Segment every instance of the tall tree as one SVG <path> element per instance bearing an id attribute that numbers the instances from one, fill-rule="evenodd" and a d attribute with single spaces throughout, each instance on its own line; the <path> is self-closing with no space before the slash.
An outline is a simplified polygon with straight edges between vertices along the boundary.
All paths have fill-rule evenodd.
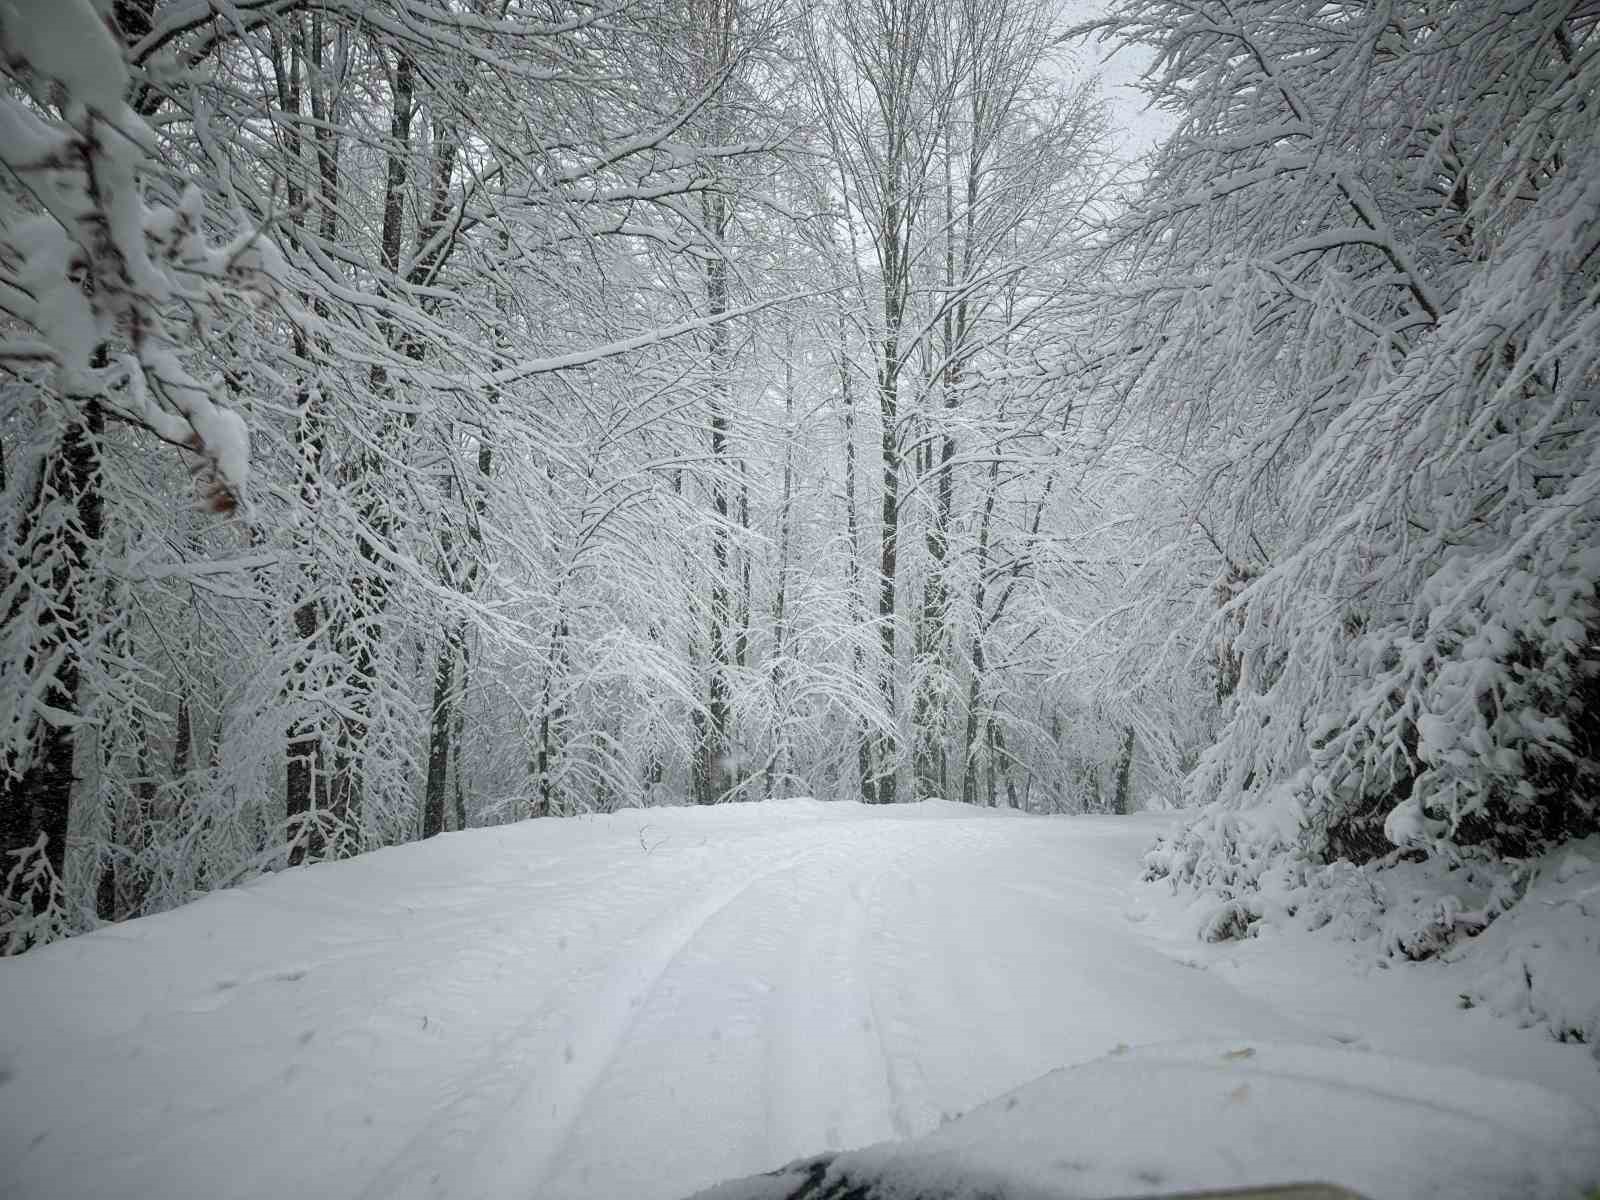
<path id="1" fill-rule="evenodd" d="M 1596 251 L 1600 214 L 1595 205 L 1595 12 L 1561 0 L 1509 7 L 1399 3 L 1368 7 L 1267 0 L 1183 4 L 1138 0 L 1118 6 L 1118 29 L 1158 49 L 1157 95 L 1183 113 L 1116 245 L 1134 271 L 1124 293 L 1116 386 L 1185 431 L 1207 472 L 1200 485 L 1230 517 L 1215 533 L 1222 601 L 1216 629 L 1231 674 L 1228 722 L 1194 778 L 1194 795 L 1245 804 L 1287 784 L 1307 808 L 1306 850 L 1366 859 L 1399 843 L 1448 854 L 1463 846 L 1516 855 L 1596 825 L 1597 745 L 1592 673 L 1586 665 L 1600 621 L 1590 544 L 1597 515 L 1597 427 L 1585 398 L 1594 378 Z"/>
<path id="2" fill-rule="evenodd" d="M 0 851 L 6 855 L 8 938 L 13 946 L 50 933 L 59 917 L 66 842 L 76 785 L 77 727 L 84 708 L 86 680 L 104 651 L 100 546 L 105 526 L 103 447 L 108 418 L 139 427 L 195 456 L 203 501 L 224 511 L 239 503 L 248 475 L 248 440 L 242 418 L 218 402 L 219 385 L 191 371 L 194 329 L 208 330 L 247 307 L 250 288 L 270 286 L 278 264 L 269 241 L 251 232 L 224 245 L 207 240 L 203 192 L 195 180 L 161 174 L 149 153 L 155 135 L 127 102 L 129 80 L 117 32 L 86 2 L 12 9 L 0 25 L 6 70 L 14 89 L 0 100 L 7 130 L 0 153 L 23 195 L 0 206 L 0 306 L 20 336 L 0 345 L 0 361 L 28 385 L 12 399 L 35 405 L 45 434 L 26 471 L 9 471 L 0 675 L 5 681 L 3 773 L 0 777 Z M 135 34 L 145 11 L 134 6 L 122 13 Z"/>

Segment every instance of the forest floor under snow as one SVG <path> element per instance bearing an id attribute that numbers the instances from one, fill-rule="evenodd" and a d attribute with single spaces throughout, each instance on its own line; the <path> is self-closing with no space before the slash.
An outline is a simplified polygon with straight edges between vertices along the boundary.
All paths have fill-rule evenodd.
<path id="1" fill-rule="evenodd" d="M 1463 1104 L 1487 1148 L 1508 1137 L 1538 1149 L 1526 1187 L 1559 1196 L 1600 1163 L 1600 1067 L 1590 1050 L 1458 1005 L 1459 966 L 1438 962 L 1383 966 L 1348 942 L 1296 932 L 1212 946 L 1197 941 L 1183 900 L 1138 879 L 1141 855 L 1171 816 L 1031 818 L 935 802 L 886 809 L 789 800 L 709 809 L 660 809 L 479 830 L 262 879 L 167 914 L 105 929 L 0 965 L 0 1195 L 21 1197 L 306 1197 L 666 1200 L 808 1154 L 917 1135 L 1055 1068 L 1095 1062 L 1080 1078 L 1097 1121 L 1092 1143 L 1074 1148 L 1071 1124 L 1048 1127 L 1063 1163 L 1124 1141 L 1173 1153 L 1193 1138 L 1251 1140 L 1240 1085 L 1204 1113 L 1170 1111 L 1159 1070 L 1119 1098 L 1115 1063 L 1195 1054 L 1328 1066 L 1351 1114 L 1375 1112 L 1374 1077 L 1424 1082 L 1390 1088 L 1382 1120 L 1399 1149 L 1435 1135 L 1442 1106 Z M 1342 1113 L 1320 1102 L 1301 1135 L 1360 1167 L 1361 1147 L 1333 1135 Z M 1272 1158 L 1280 1130 L 1250 1148 L 1257 1171 L 1304 1170 L 1304 1161 Z M 1348 1180 L 1372 1190 L 1390 1168 L 1371 1164 Z M 1281 1080 L 1261 1093 L 1283 1115 Z"/>

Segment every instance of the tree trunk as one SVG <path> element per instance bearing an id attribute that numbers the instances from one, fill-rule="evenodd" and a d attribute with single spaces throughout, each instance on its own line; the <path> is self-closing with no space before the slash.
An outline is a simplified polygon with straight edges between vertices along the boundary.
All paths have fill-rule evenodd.
<path id="1" fill-rule="evenodd" d="M 733 716 L 731 708 L 729 672 L 735 663 L 742 665 L 747 646 L 734 607 L 731 581 L 729 467 L 731 341 L 729 326 L 720 322 L 708 328 L 708 361 L 712 379 L 708 398 L 712 501 L 715 517 L 708 639 L 708 700 L 697 757 L 700 774 L 698 802 L 711 804 L 728 792 Z M 696 18 L 705 39 L 697 48 L 694 87 L 700 93 L 717 88 L 708 109 L 708 139 L 715 144 L 728 132 L 724 88 L 717 85 L 731 65 L 738 0 L 716 0 Z M 733 221 L 732 201 L 721 179 L 713 179 L 701 199 L 703 227 L 714 243 L 704 273 L 708 317 L 722 318 L 730 308 L 729 272 L 725 242 Z"/>
<path id="2" fill-rule="evenodd" d="M 717 517 L 713 531 L 713 560 L 708 637 L 708 701 L 700 757 L 703 775 L 700 803 L 712 803 L 724 792 L 726 782 L 725 761 L 728 752 L 731 716 L 728 696 L 729 642 L 733 634 L 733 614 L 729 582 L 730 554 L 730 509 L 725 472 L 728 461 L 728 327 L 720 323 L 710 328 L 712 381 L 709 417 L 713 508 Z M 706 285 L 709 316 L 721 317 L 728 308 L 726 261 L 718 256 L 707 267 Z M 714 194 L 706 200 L 706 220 L 711 231 L 720 239 L 725 219 L 722 197 Z"/>
<path id="3" fill-rule="evenodd" d="M 457 637 L 453 629 L 445 638 L 436 655 L 435 674 L 430 720 L 429 749 L 421 836 L 425 839 L 443 832 L 445 823 L 446 791 L 453 727 L 452 704 L 457 645 Z"/>
<path id="4" fill-rule="evenodd" d="M 849 544 L 848 587 L 852 624 L 858 628 L 864 624 L 865 612 L 862 585 L 862 552 L 857 493 L 857 460 L 854 393 L 843 308 L 837 313 L 838 355 L 845 447 L 845 512 Z M 857 766 L 860 794 L 864 803 L 873 804 L 878 798 L 872 758 L 872 741 L 865 725 L 856 730 Z M 864 677 L 867 670 L 865 657 L 858 640 L 853 645 L 853 657 L 857 678 Z"/>
<path id="5" fill-rule="evenodd" d="M 317 171 L 316 207 L 320 215 L 316 231 L 325 244 L 337 241 L 340 140 L 336 126 L 336 95 L 325 74 L 322 16 L 312 15 L 308 39 L 304 20 L 296 19 L 287 68 L 275 46 L 274 61 L 280 105 L 290 120 L 285 135 L 286 152 L 298 169 L 302 161 L 300 124 L 303 94 L 309 93 Z M 285 814 L 290 843 L 288 861 L 291 866 L 324 855 L 323 818 L 329 807 L 326 749 L 322 719 L 304 714 L 288 731 L 285 780 Z M 316 514 L 322 501 L 324 436 L 321 418 L 313 406 L 314 388 L 303 384 L 298 395 L 295 443 L 299 456 L 299 496 L 302 515 Z M 293 631 L 299 645 L 294 676 L 303 695 L 321 634 L 322 618 L 313 572 L 293 611 Z M 289 208 L 287 226 L 291 235 L 309 236 L 299 212 L 308 188 L 295 169 L 287 177 Z M 301 363 L 309 363 L 311 345 L 297 326 L 293 335 L 294 355 Z M 327 301 L 319 295 L 312 303 L 319 319 L 328 317 Z M 332 347 L 319 340 L 318 355 L 325 362 Z M 309 88 L 303 87 L 302 73 L 310 69 Z"/>
<path id="6" fill-rule="evenodd" d="M 777 718 L 774 730 L 774 746 L 765 771 L 764 797 L 770 799 L 774 792 L 775 777 L 780 775 L 787 761 L 787 728 L 783 694 L 785 683 L 784 656 L 787 651 L 788 627 L 787 601 L 791 554 L 794 477 L 794 436 L 793 413 L 794 389 L 794 332 L 792 323 L 786 328 L 784 370 L 784 446 L 779 521 L 779 542 L 773 611 L 773 644 L 772 690 Z M 746 595 L 749 590 L 748 563 L 746 573 Z"/>
<path id="7" fill-rule="evenodd" d="M 1113 805 L 1113 812 L 1126 816 L 1132 809 L 1132 772 L 1135 744 L 1134 728 L 1130 725 L 1125 727 L 1123 740 L 1118 760 Z"/>
<path id="8" fill-rule="evenodd" d="M 531 815 L 537 817 L 562 815 L 561 797 L 552 780 L 553 769 L 562 750 L 564 706 L 555 700 L 558 672 L 566 657 L 565 644 L 570 632 L 564 615 L 556 622 L 551 634 L 546 675 L 541 697 L 533 772 L 536 782 L 537 798 Z"/>
<path id="9" fill-rule="evenodd" d="M 43 690 L 44 702 L 67 719 L 51 721 L 30 713 L 37 747 L 20 777 L 13 774 L 16 756 L 8 751 L 6 770 L 0 777 L 0 868 L 8 872 L 17 861 L 11 854 L 32 848 L 43 836 L 45 858 L 58 879 L 64 879 L 66 840 L 75 781 L 76 730 L 70 719 L 80 714 L 83 659 L 92 614 L 85 611 L 92 552 L 101 537 L 103 521 L 98 442 L 104 429 L 104 413 L 96 399 L 89 399 L 66 429 L 41 474 L 29 517 L 22 522 L 18 541 L 24 560 L 48 572 L 49 594 L 39 614 L 27 667 L 60 655 L 59 665 Z M 68 519 L 36 536 L 35 530 L 53 496 L 64 504 Z M 34 915 L 42 915 L 51 897 L 37 888 L 30 894 Z M 22 618 L 14 607 L 5 623 Z"/>
<path id="10" fill-rule="evenodd" d="M 990 466 L 988 482 L 978 535 L 977 574 L 973 597 L 973 610 L 977 616 L 977 627 L 973 633 L 969 657 L 971 674 L 969 681 L 966 721 L 962 750 L 962 800 L 967 803 L 977 803 L 976 757 L 978 733 L 981 720 L 982 688 L 986 668 L 984 642 L 988 627 L 987 606 L 987 576 L 991 530 L 998 489 L 999 463 L 998 454 Z"/>
<path id="11" fill-rule="evenodd" d="M 896 681 L 896 613 L 899 512 L 898 494 L 901 463 L 898 424 L 899 329 L 902 316 L 899 298 L 886 292 L 884 307 L 885 337 L 879 369 L 878 390 L 880 408 L 882 488 L 880 519 L 879 592 L 877 615 L 883 661 L 880 673 L 881 689 L 890 730 L 877 736 L 877 802 L 895 803 L 897 790 L 898 748 L 893 726 L 898 713 Z M 885 222 L 886 229 L 898 227 L 897 211 L 892 208 Z"/>
<path id="12" fill-rule="evenodd" d="M 455 769 L 453 775 L 453 793 L 455 824 L 457 830 L 466 830 L 468 823 L 465 786 L 463 782 L 462 749 L 464 742 L 465 705 L 470 669 L 470 660 L 464 640 L 461 649 L 461 701 L 456 705 L 454 725 Z"/>

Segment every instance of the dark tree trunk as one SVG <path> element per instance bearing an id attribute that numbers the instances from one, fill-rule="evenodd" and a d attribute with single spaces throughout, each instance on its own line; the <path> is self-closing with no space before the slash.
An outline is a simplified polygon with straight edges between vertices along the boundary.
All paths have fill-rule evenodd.
<path id="1" fill-rule="evenodd" d="M 304 21 L 296 19 L 285 65 L 282 49 L 274 47 L 274 64 L 280 106 L 290 119 L 284 134 L 288 154 L 298 167 L 301 157 L 300 120 L 303 94 L 309 92 L 317 170 L 317 207 L 320 213 L 318 233 L 326 241 L 332 242 L 338 235 L 339 140 L 334 125 L 336 99 L 324 78 L 322 17 L 313 15 L 308 39 Z M 293 866 L 324 854 L 322 819 L 329 806 L 326 750 L 321 719 L 305 715 L 288 730 L 285 783 L 285 816 L 290 839 L 289 862 Z M 297 396 L 296 448 L 299 454 L 299 487 L 301 506 L 306 514 L 315 513 L 322 501 L 324 436 L 320 416 L 313 408 L 313 388 L 303 384 Z M 293 624 L 299 660 L 294 675 L 303 694 L 322 628 L 322 616 L 312 577 L 294 609 Z M 307 193 L 306 180 L 292 170 L 287 177 L 291 237 L 302 228 L 298 216 Z M 309 364 L 311 345 L 297 327 L 292 338 L 296 360 Z M 327 317 L 326 302 L 320 296 L 313 304 L 318 317 Z M 310 87 L 303 90 L 302 77 L 308 57 L 311 66 Z M 320 342 L 317 348 L 325 357 L 329 348 Z"/>
<path id="2" fill-rule="evenodd" d="M 976 762 L 986 660 L 984 642 L 989 622 L 987 576 L 990 535 L 997 496 L 999 464 L 997 459 L 991 464 L 978 538 L 978 574 L 973 593 L 973 610 L 978 614 L 978 627 L 973 633 L 970 654 L 971 676 L 969 682 L 966 721 L 962 749 L 962 802 L 974 804 L 978 803 Z"/>
<path id="3" fill-rule="evenodd" d="M 1131 790 L 1132 772 L 1135 744 L 1135 735 L 1132 725 L 1125 727 L 1123 740 L 1118 760 L 1113 805 L 1113 811 L 1126 816 L 1131 810 L 1132 798 Z"/>
<path id="4" fill-rule="evenodd" d="M 461 754 L 463 742 L 465 717 L 464 713 L 470 665 L 465 644 L 463 642 L 462 649 L 460 702 L 455 706 L 454 733 L 454 751 L 456 766 L 453 776 L 453 799 L 456 830 L 467 829 L 467 813 Z"/>
<path id="5" fill-rule="evenodd" d="M 724 324 L 711 328 L 713 382 L 710 417 L 710 445 L 713 472 L 712 499 L 716 517 L 713 539 L 714 576 L 711 587 L 710 605 L 707 720 L 703 728 L 700 761 L 703 779 L 699 802 L 711 803 L 720 797 L 725 787 L 725 757 L 728 751 L 731 719 L 727 674 L 730 667 L 729 641 L 733 636 L 734 617 L 729 582 L 730 557 L 729 536 L 730 504 L 723 469 L 728 459 L 728 330 Z M 707 287 L 709 315 L 716 317 L 726 313 L 728 302 L 726 264 L 719 258 L 708 268 Z M 718 226 L 722 221 L 720 206 L 712 208 L 712 219 Z"/>
<path id="6" fill-rule="evenodd" d="M 322 730 L 316 719 L 306 719 L 291 729 L 288 747 L 286 778 L 286 814 L 292 839 L 289 858 L 290 865 L 299 865 L 307 856 L 320 857 L 322 850 L 320 819 L 328 807 L 327 778 Z M 306 662 L 314 656 L 314 643 L 318 630 L 318 616 L 315 600 L 305 599 L 296 607 L 294 615 L 296 634 L 301 643 L 302 679 Z"/>
<path id="7" fill-rule="evenodd" d="M 562 750 L 564 735 L 564 704 L 557 701 L 555 695 L 558 674 L 565 664 L 566 654 L 565 646 L 570 633 L 567 621 L 564 615 L 556 624 L 551 634 L 549 661 L 541 702 L 533 774 L 537 782 L 537 799 L 531 816 L 540 817 L 561 814 L 560 794 L 554 786 L 552 775 Z"/>
<path id="8" fill-rule="evenodd" d="M 447 777 L 451 753 L 452 705 L 457 640 L 453 630 L 437 653 L 430 723 L 429 749 L 422 829 L 422 837 L 426 839 L 444 831 Z"/>
<path id="9" fill-rule="evenodd" d="M 734 660 L 729 643 L 743 639 L 735 630 L 736 621 L 730 584 L 730 528 L 731 510 L 727 477 L 729 428 L 729 332 L 726 324 L 716 324 L 709 331 L 711 369 L 714 375 L 710 394 L 709 437 L 712 462 L 712 501 L 716 516 L 713 538 L 714 573 L 710 601 L 707 721 L 702 728 L 703 743 L 698 757 L 702 776 L 699 803 L 714 803 L 727 789 L 726 759 L 731 747 L 731 710 L 727 677 Z M 708 314 L 714 318 L 723 316 L 729 308 L 727 261 L 719 256 L 708 264 L 706 279 Z M 702 204 L 707 227 L 720 243 L 727 229 L 729 216 L 727 198 L 713 191 Z"/>
<path id="10" fill-rule="evenodd" d="M 45 467 L 34 497 L 32 518 L 23 522 L 19 540 L 26 558 L 37 563 L 49 562 L 49 595 L 38 620 L 29 667 L 60 653 L 61 661 L 43 693 L 48 706 L 70 718 L 80 713 L 83 648 L 90 615 L 84 611 L 88 590 L 84 587 L 92 549 L 102 534 L 102 503 L 99 474 L 99 441 L 105 417 L 97 401 L 90 400 L 67 428 Z M 36 718 L 37 749 L 20 778 L 7 769 L 0 782 L 0 864 L 8 870 L 15 860 L 9 854 L 33 847 L 43 835 L 45 856 L 58 879 L 64 878 L 66 841 L 74 783 L 75 727 L 68 722 L 51 722 Z M 62 499 L 71 515 L 67 521 L 36 538 L 35 525 L 51 495 Z M 49 902 L 48 894 L 35 890 L 31 896 L 37 916 Z M 21 618 L 14 609 L 6 622 Z"/>
<path id="11" fill-rule="evenodd" d="M 788 647 L 787 600 L 791 553 L 794 468 L 793 453 L 793 369 L 794 339 L 792 325 L 785 339 L 784 380 L 784 448 L 779 517 L 779 544 L 773 608 L 773 646 L 772 691 L 779 716 L 774 735 L 774 746 L 764 772 L 763 797 L 770 799 L 787 760 L 787 732 L 783 714 L 783 694 L 785 682 L 784 657 Z M 749 601 L 749 563 L 747 558 L 745 568 L 745 589 L 747 606 Z M 743 505 L 745 523 L 748 528 L 748 503 Z"/>
<path id="12" fill-rule="evenodd" d="M 898 344 L 896 336 L 886 339 L 884 364 L 879 383 L 882 471 L 878 619 L 883 661 L 880 680 L 886 718 L 893 723 L 897 712 L 895 671 L 896 653 L 896 597 L 899 513 L 898 498 L 900 463 L 897 392 Z M 892 731 L 877 734 L 877 769 L 876 798 L 879 803 L 895 803 L 897 787 L 898 751 L 896 735 Z M 899 329 L 898 309 L 891 309 L 892 316 L 885 315 L 890 329 Z"/>
<path id="13" fill-rule="evenodd" d="M 371 715 L 377 690 L 384 615 L 391 585 L 390 555 L 395 512 L 374 478 L 382 467 L 370 451 L 359 459 L 349 483 L 356 498 L 359 569 L 348 589 L 348 611 L 342 613 L 335 640 L 340 657 L 349 663 L 347 715 L 340 717 L 328 790 L 328 830 L 334 838 L 327 850 L 336 858 L 348 857 L 363 849 L 363 814 L 366 784 L 365 771 Z M 380 256 L 387 279 L 398 281 L 404 222 L 405 193 L 411 172 L 411 124 L 414 113 L 415 65 L 408 53 L 398 50 L 392 80 L 390 143 L 387 148 Z M 374 396 L 391 397 L 394 391 L 386 367 L 373 365 L 368 380 Z M 385 416 L 382 443 L 393 446 L 396 433 L 392 416 Z M 390 325 L 384 334 L 389 345 L 399 348 L 403 337 Z"/>

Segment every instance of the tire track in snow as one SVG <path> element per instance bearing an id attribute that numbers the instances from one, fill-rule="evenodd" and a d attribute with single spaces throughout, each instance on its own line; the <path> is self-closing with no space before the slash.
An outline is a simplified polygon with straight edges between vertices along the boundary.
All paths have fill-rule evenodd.
<path id="1" fill-rule="evenodd" d="M 889 1116 L 894 1137 L 901 1138 L 912 1136 L 915 1126 L 909 1115 L 909 1096 L 902 1071 L 896 1066 L 894 1056 L 885 1035 L 884 1005 L 873 981 L 875 962 L 863 955 L 858 965 L 858 973 L 868 1004 L 873 1035 L 889 1101 Z M 892 871 L 903 882 L 909 878 L 897 864 L 875 873 L 866 883 L 865 896 L 860 883 L 852 886 L 852 893 L 865 914 L 881 913 L 882 909 L 879 893 L 884 876 Z M 877 944 L 880 948 L 888 942 L 880 931 Z"/>
<path id="2" fill-rule="evenodd" d="M 968 879 L 984 848 L 977 830 L 965 821 L 941 827 L 913 859 L 897 860 L 871 884 L 870 899 L 876 950 L 863 964 L 863 979 L 873 999 L 884 1073 L 893 1094 L 893 1114 L 896 1136 L 915 1136 L 929 1131 L 972 1102 L 973 1081 L 992 1073 L 1015 1023 L 1015 1014 L 994 1009 L 972 990 L 972 975 L 982 972 L 991 934 L 955 897 L 971 900 L 972 888 L 958 881 Z M 915 861 L 915 871 L 905 870 L 906 861 Z"/>
<path id="3" fill-rule="evenodd" d="M 552 995 L 533 1016 L 492 1044 L 480 1070 L 462 1079 L 455 1099 L 446 1104 L 412 1146 L 363 1192 L 364 1200 L 400 1199 L 433 1195 L 439 1182 L 446 1185 L 451 1195 L 491 1198 L 533 1196 L 584 1111 L 585 1103 L 667 973 L 693 943 L 699 932 L 763 881 L 788 870 L 806 855 L 805 850 L 731 885 L 719 888 L 650 928 L 631 943 L 621 961 Z"/>
<path id="4" fill-rule="evenodd" d="M 601 1163 L 615 1195 L 653 1195 L 663 1174 L 683 1180 L 681 1193 L 818 1148 L 828 1125 L 804 1100 L 817 1095 L 819 1078 L 829 1091 L 851 1092 L 861 1055 L 843 1051 L 851 1027 L 840 957 L 832 947 L 849 923 L 840 888 L 855 866 L 856 852 L 838 845 L 836 833 L 818 837 L 781 869 L 767 873 L 702 927 L 658 980 L 585 1102 L 582 1114 L 549 1161 L 537 1194 L 544 1200 L 596 1197 L 588 1172 Z M 634 1157 L 625 1149 L 633 1141 L 658 1146 L 652 1156 Z M 692 1113 L 682 1112 L 680 1095 L 696 1098 Z M 867 1106 L 880 1112 L 881 1096 Z"/>
<path id="5" fill-rule="evenodd" d="M 902 1085 L 889 1081 L 891 1062 L 867 986 L 869 963 L 881 953 L 882 942 L 869 939 L 868 907 L 877 881 L 890 879 L 905 851 L 886 822 L 820 837 L 784 869 L 767 873 L 701 929 L 660 978 L 548 1162 L 535 1194 L 542 1200 L 583 1200 L 600 1195 L 592 1180 L 604 1176 L 609 1196 L 685 1194 L 716 1180 L 770 1168 L 829 1146 L 856 1146 L 894 1136 L 908 1125 Z M 671 1193 L 661 1191 L 662 1177 L 681 1181 Z M 644 1157 L 629 1150 L 640 1144 L 656 1148 Z M 693 1096 L 695 1107 L 685 1113 L 680 1097 Z"/>
<path id="6" fill-rule="evenodd" d="M 892 869 L 883 859 L 892 850 L 870 828 L 831 850 L 825 862 L 808 864 L 822 873 L 802 911 L 796 911 L 780 967 L 782 981 L 765 1016 L 766 1041 L 763 1068 L 766 1120 L 766 1158 L 751 1165 L 761 1170 L 822 1149 L 841 1149 L 899 1135 L 905 1123 L 898 1089 L 882 1038 L 882 1015 L 870 987 L 868 964 L 879 943 L 872 943 L 869 898 L 878 881 Z"/>

